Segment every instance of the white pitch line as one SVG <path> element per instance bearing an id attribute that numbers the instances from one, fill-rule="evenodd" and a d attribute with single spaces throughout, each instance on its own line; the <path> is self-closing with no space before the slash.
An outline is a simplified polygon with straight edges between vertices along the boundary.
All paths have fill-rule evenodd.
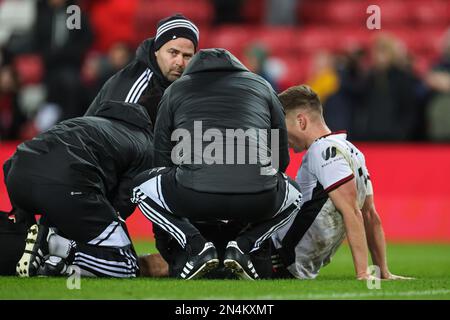
<path id="1" fill-rule="evenodd" d="M 284 300 L 299 300 L 310 299 L 314 300 L 327 299 L 355 299 L 369 297 L 389 297 L 398 296 L 403 297 L 426 296 L 430 296 L 450 294 L 450 290 L 443 289 L 437 290 L 413 291 L 387 292 L 374 289 L 366 293 L 342 293 L 320 294 L 311 294 L 285 295 L 281 296 L 273 295 L 253 297 L 250 299 L 255 300 L 275 300 L 279 299 Z M 206 297 L 199 297 L 195 300 L 224 300 L 249 299 L 245 297 L 219 296 L 208 296 Z M 157 298 L 158 299 L 171 299 L 171 297 L 166 297 L 164 298 Z M 151 300 L 156 298 L 147 298 Z"/>
<path id="2" fill-rule="evenodd" d="M 285 296 L 280 297 L 283 299 L 346 299 L 370 297 L 382 297 L 403 296 L 407 297 L 418 296 L 428 296 L 450 294 L 450 290 L 443 289 L 441 290 L 412 291 L 388 292 L 380 291 L 375 289 L 369 292 L 355 293 L 342 293 L 320 294 L 293 295 Z M 257 298 L 264 300 L 277 299 L 277 296 L 264 296 Z"/>

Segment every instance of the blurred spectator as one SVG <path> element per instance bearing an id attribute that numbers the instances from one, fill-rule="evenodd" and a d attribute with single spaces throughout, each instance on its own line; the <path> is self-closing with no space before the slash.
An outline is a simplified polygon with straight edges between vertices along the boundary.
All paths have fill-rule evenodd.
<path id="1" fill-rule="evenodd" d="M 418 117 L 418 110 L 416 100 L 414 93 L 416 88 L 416 79 L 409 70 L 404 70 L 402 62 L 407 59 L 400 50 L 396 39 L 390 36 L 383 35 L 375 39 L 372 48 L 372 60 L 373 66 L 369 73 L 365 97 L 364 108 L 359 108 L 363 113 L 360 115 L 355 134 L 361 139 L 382 141 L 389 140 L 411 140 L 415 133 L 416 121 Z"/>
<path id="2" fill-rule="evenodd" d="M 5 66 L 11 64 L 12 60 L 12 55 L 7 48 L 2 48 L 0 45 L 0 66 Z"/>
<path id="3" fill-rule="evenodd" d="M 47 101 L 52 104 L 59 106 L 62 112 L 61 120 L 82 115 L 87 106 L 82 104 L 80 100 L 80 72 L 81 66 L 84 56 L 91 44 L 92 38 L 89 24 L 86 16 L 81 14 L 81 29 L 69 30 L 66 25 L 67 15 L 66 8 L 76 2 L 68 0 L 49 0 L 45 2 L 41 2 L 38 8 L 38 15 L 35 27 L 35 42 L 37 51 L 41 54 L 45 67 L 45 81 L 47 88 Z"/>
<path id="4" fill-rule="evenodd" d="M 427 75 L 425 80 L 427 84 L 433 92 L 432 97 L 427 107 L 428 135 L 431 140 L 450 140 L 450 28 L 445 36 L 442 56 L 438 62 Z"/>
<path id="5" fill-rule="evenodd" d="M 126 66 L 132 59 L 134 54 L 131 49 L 126 43 L 122 42 L 117 42 L 112 46 L 108 52 L 106 61 L 102 75 L 101 82 L 103 83 L 113 75 Z"/>
<path id="6" fill-rule="evenodd" d="M 275 26 L 278 25 L 295 25 L 297 22 L 297 7 L 299 4 L 300 0 L 266 0 L 266 24 Z"/>
<path id="7" fill-rule="evenodd" d="M 227 24 L 238 23 L 242 22 L 242 17 L 241 13 L 242 5 L 245 0 L 212 0 L 214 7 L 214 16 L 215 14 L 214 24 L 218 25 L 221 24 Z"/>
<path id="8" fill-rule="evenodd" d="M 0 3 L 0 47 L 11 41 L 15 36 L 27 34 L 34 22 L 36 14 L 36 0 L 2 0 Z M 24 42 L 29 42 L 29 38 L 18 41 L 27 46 Z M 13 46 L 16 47 L 16 41 L 13 41 L 14 42 Z"/>
<path id="9" fill-rule="evenodd" d="M 325 103 L 330 95 L 334 94 L 337 91 L 339 84 L 338 76 L 335 70 L 334 65 L 334 60 L 332 55 L 327 52 L 323 51 L 316 54 L 313 61 L 311 74 L 309 80 L 307 80 L 307 84 L 317 93 L 322 103 Z"/>
<path id="10" fill-rule="evenodd" d="M 353 131 L 355 131 L 353 123 L 358 123 L 359 121 L 357 117 L 358 113 L 357 111 L 361 106 L 365 92 L 366 82 L 366 73 L 363 66 L 365 57 L 365 50 L 356 48 L 341 56 L 337 57 L 336 70 L 337 68 L 339 87 L 337 92 L 329 97 L 324 105 L 324 117 L 331 130 L 335 131 L 340 130 L 349 130 L 348 134 L 353 140 L 358 133 Z"/>
<path id="11" fill-rule="evenodd" d="M 0 63 L 0 140 L 13 139 L 17 139 L 19 136 L 21 126 L 25 123 L 26 119 L 25 115 L 21 111 L 19 107 L 18 100 L 19 83 L 17 74 L 11 65 L 1 65 Z"/>
<path id="12" fill-rule="evenodd" d="M 82 69 L 82 74 L 83 82 L 86 91 L 84 103 L 88 105 L 92 102 L 105 82 L 112 76 L 126 66 L 131 60 L 133 56 L 130 46 L 124 42 L 118 42 L 113 44 L 105 57 L 98 54 L 93 54 L 87 57 Z"/>
<path id="13" fill-rule="evenodd" d="M 259 44 L 251 44 L 245 49 L 244 58 L 244 64 L 250 71 L 255 73 L 259 75 L 269 82 L 274 90 L 278 93 L 278 86 L 270 73 L 268 69 L 268 53 L 267 49 L 263 46 Z"/>

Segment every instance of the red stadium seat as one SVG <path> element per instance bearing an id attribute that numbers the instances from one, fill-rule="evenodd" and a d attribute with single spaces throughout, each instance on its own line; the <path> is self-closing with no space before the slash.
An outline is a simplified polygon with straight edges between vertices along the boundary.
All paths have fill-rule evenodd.
<path id="1" fill-rule="evenodd" d="M 297 7 L 298 15 L 300 23 L 308 25 L 311 24 L 318 25 L 324 23 L 323 14 L 326 10 L 326 6 L 328 5 L 328 1 L 320 0 L 316 1 L 301 1 Z"/>
<path id="2" fill-rule="evenodd" d="M 331 32 L 329 28 L 321 27 L 317 27 L 315 28 L 311 27 L 300 30 L 296 37 L 295 45 L 299 52 L 304 53 L 310 53 L 315 52 L 321 50 L 329 50 L 333 51 L 336 50 L 336 44 L 337 40 L 333 30 Z"/>
<path id="3" fill-rule="evenodd" d="M 29 54 L 21 55 L 15 57 L 14 61 L 14 65 L 18 73 L 21 85 L 36 84 L 41 82 L 43 78 L 44 66 L 41 58 L 39 55 Z"/>
<path id="4" fill-rule="evenodd" d="M 293 55 L 275 56 L 284 62 L 286 67 L 285 72 L 279 80 L 278 82 L 279 86 L 279 91 L 283 91 L 291 86 L 298 85 L 307 81 L 308 77 L 310 73 L 310 69 L 312 58 L 312 56 L 308 54 L 296 54 L 298 55 Z"/>
<path id="5" fill-rule="evenodd" d="M 176 13 L 181 13 L 196 23 L 202 25 L 208 25 L 212 20 L 213 9 L 209 0 L 140 0 L 138 7 L 140 8 L 137 13 L 144 17 L 144 14 L 139 14 L 139 11 L 145 12 L 145 16 L 149 21 L 158 21 L 163 18 Z"/>
<path id="6" fill-rule="evenodd" d="M 324 19 L 329 23 L 337 25 L 360 25 L 365 26 L 365 21 L 368 16 L 366 13 L 367 6 L 365 2 L 361 1 L 353 1 L 329 1 L 324 9 Z"/>
<path id="7" fill-rule="evenodd" d="M 439 28 L 421 27 L 416 30 L 409 28 L 404 28 L 394 29 L 390 32 L 396 36 L 403 41 L 409 50 L 411 52 L 417 55 L 423 55 L 435 54 L 442 50 L 442 45 L 443 37 L 446 31 L 445 29 Z"/>
<path id="8" fill-rule="evenodd" d="M 178 13 L 182 14 L 191 20 L 202 30 L 211 24 L 213 16 L 213 10 L 209 0 L 140 0 L 138 8 L 135 18 L 135 27 L 137 36 L 139 39 L 143 39 L 155 34 L 158 21 L 173 14 Z"/>
<path id="9" fill-rule="evenodd" d="M 282 54 L 291 51 L 295 50 L 295 43 L 297 39 L 296 35 L 298 29 L 290 27 L 263 27 L 257 29 L 252 32 L 251 37 L 253 43 L 261 43 L 268 49 L 271 54 Z"/>
<path id="10" fill-rule="evenodd" d="M 207 47 L 213 47 L 222 48 L 226 49 L 239 58 L 242 57 L 243 50 L 248 46 L 252 39 L 251 32 L 248 27 L 241 25 L 231 25 L 229 26 L 224 26 L 214 29 L 214 36 L 210 36 L 210 38 L 207 44 Z"/>
<path id="11" fill-rule="evenodd" d="M 379 31 L 375 30 L 369 30 L 365 28 L 359 28 L 357 29 L 349 27 L 338 29 L 333 32 L 335 36 L 333 39 L 333 47 L 339 51 L 346 51 L 346 50 L 358 47 L 367 49 L 369 47 L 373 37 L 377 35 Z"/>
<path id="12" fill-rule="evenodd" d="M 104 1 L 97 1 L 90 3 L 90 19 L 96 39 L 95 44 L 95 49 L 105 52 L 109 49 L 112 44 L 118 41 L 135 42 L 134 22 L 135 14 L 137 10 L 137 0 L 130 0 L 126 1 L 118 0 L 106 0 Z"/>
<path id="13" fill-rule="evenodd" d="M 412 15 L 415 23 L 417 24 L 430 25 L 435 25 L 450 26 L 450 1 L 432 0 L 427 1 L 416 1 L 411 4 L 411 8 L 413 9 Z"/>
<path id="14" fill-rule="evenodd" d="M 245 0 L 242 9 L 241 14 L 245 22 L 252 24 L 262 24 L 264 19 L 265 11 L 265 0 Z"/>
<path id="15" fill-rule="evenodd" d="M 391 0 L 387 1 L 385 0 L 378 3 L 381 11 L 381 28 L 400 26 L 404 26 L 412 22 L 410 6 L 411 7 L 409 0 L 408 2 L 401 0 Z M 372 0 L 368 0 L 365 4 L 366 9 L 369 5 L 374 4 Z M 369 17 L 369 14 L 366 14 L 366 17 Z"/>

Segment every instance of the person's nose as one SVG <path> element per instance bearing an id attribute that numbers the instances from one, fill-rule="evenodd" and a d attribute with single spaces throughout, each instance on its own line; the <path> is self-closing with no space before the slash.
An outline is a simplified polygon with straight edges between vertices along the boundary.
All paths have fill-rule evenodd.
<path id="1" fill-rule="evenodd" d="M 179 54 L 175 59 L 175 65 L 180 67 L 183 66 L 183 58 L 181 54 Z"/>
<path id="2" fill-rule="evenodd" d="M 184 67 L 184 60 L 182 56 L 183 55 L 177 55 L 176 60 L 176 62 L 175 62 L 177 66 L 182 67 Z"/>

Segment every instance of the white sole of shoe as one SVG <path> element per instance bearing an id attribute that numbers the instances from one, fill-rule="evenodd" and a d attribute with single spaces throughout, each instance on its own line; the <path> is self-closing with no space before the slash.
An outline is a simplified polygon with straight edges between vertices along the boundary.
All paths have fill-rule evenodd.
<path id="1" fill-rule="evenodd" d="M 242 266 L 235 260 L 229 259 L 225 259 L 224 262 L 225 267 L 230 270 L 240 278 L 246 280 L 255 280 L 254 278 L 247 274 Z"/>
<path id="2" fill-rule="evenodd" d="M 17 264 L 16 269 L 16 274 L 20 277 L 29 277 L 35 275 L 30 275 L 30 266 L 32 257 L 31 253 L 36 242 L 38 234 L 38 225 L 34 224 L 36 225 L 31 226 L 28 231 L 26 243 L 23 255 Z"/>
<path id="3" fill-rule="evenodd" d="M 189 277 L 185 279 L 187 280 L 191 280 L 199 278 L 218 267 L 219 261 L 218 259 L 213 259 L 208 261 L 202 266 L 193 274 Z"/>

